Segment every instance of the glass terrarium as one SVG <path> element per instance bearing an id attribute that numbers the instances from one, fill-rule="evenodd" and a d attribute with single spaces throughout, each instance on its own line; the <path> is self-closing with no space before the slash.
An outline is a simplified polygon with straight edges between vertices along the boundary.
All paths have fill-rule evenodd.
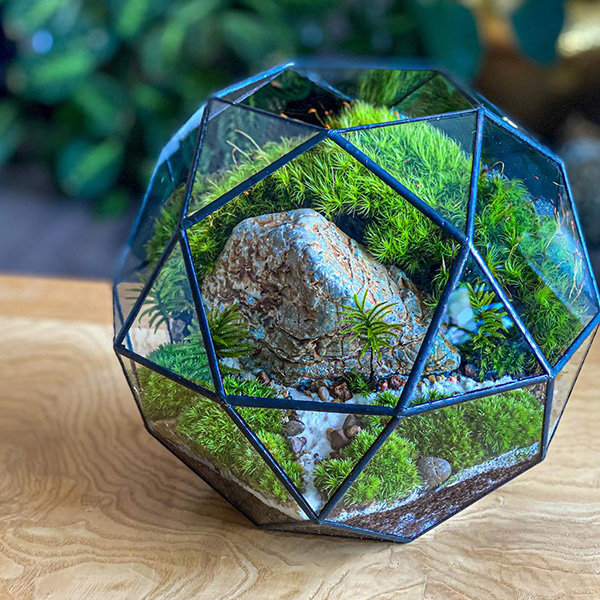
<path id="1" fill-rule="evenodd" d="M 147 427 L 154 436 L 255 523 L 269 528 L 409 541 L 543 459 L 598 324 L 598 296 L 561 161 L 481 97 L 458 86 L 448 75 L 429 69 L 294 61 L 261 74 L 212 96 L 163 148 L 114 284 L 115 348 Z"/>

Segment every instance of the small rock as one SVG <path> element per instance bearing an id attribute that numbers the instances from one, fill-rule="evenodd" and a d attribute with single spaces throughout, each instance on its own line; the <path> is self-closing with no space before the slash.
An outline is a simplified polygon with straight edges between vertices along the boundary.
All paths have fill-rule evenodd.
<path id="1" fill-rule="evenodd" d="M 444 459 L 437 457 L 422 457 L 417 458 L 416 464 L 420 475 L 428 489 L 437 487 L 449 478 L 452 471 L 450 463 Z"/>
<path id="2" fill-rule="evenodd" d="M 453 383 L 457 383 L 458 379 L 456 375 L 453 375 L 449 377 L 449 382 Z"/>
<path id="3" fill-rule="evenodd" d="M 362 428 L 358 425 L 356 424 L 344 429 L 344 432 L 347 438 L 352 439 L 358 435 L 362 430 Z"/>
<path id="4" fill-rule="evenodd" d="M 323 386 L 320 386 L 317 391 L 317 394 L 321 401 L 326 402 L 330 402 L 331 400 L 331 396 L 327 387 Z"/>
<path id="5" fill-rule="evenodd" d="M 345 419 L 343 426 L 344 430 L 358 424 L 356 417 L 352 414 L 349 414 Z"/>
<path id="6" fill-rule="evenodd" d="M 259 371 L 256 376 L 258 380 L 262 383 L 266 385 L 270 385 L 271 383 L 271 379 L 268 375 L 264 370 Z"/>
<path id="7" fill-rule="evenodd" d="M 284 432 L 289 436 L 293 436 L 298 435 L 305 430 L 305 425 L 299 420 L 290 420 L 283 425 Z"/>
<path id="8" fill-rule="evenodd" d="M 478 379 L 478 375 L 476 370 L 474 366 L 470 364 L 466 364 L 464 367 L 464 372 L 465 376 L 470 378 L 473 379 Z"/>
<path id="9" fill-rule="evenodd" d="M 329 392 L 333 397 L 345 402 L 352 398 L 352 394 L 346 382 L 342 381 L 340 383 L 333 385 L 329 388 Z"/>
<path id="10" fill-rule="evenodd" d="M 388 388 L 388 384 L 387 380 L 385 380 L 381 382 L 378 387 L 379 387 L 379 391 L 386 391 Z"/>
<path id="11" fill-rule="evenodd" d="M 307 441 L 306 437 L 301 436 L 299 437 L 294 437 L 290 438 L 290 444 L 293 452 L 298 453 L 300 453 L 302 449 L 303 449 L 307 442 Z"/>
<path id="12" fill-rule="evenodd" d="M 436 382 L 436 379 L 434 375 L 429 375 L 428 378 L 429 382 L 434 383 Z"/>
<path id="13" fill-rule="evenodd" d="M 333 430 L 335 429 L 327 429 L 327 436 L 333 450 L 338 450 L 344 447 L 350 443 L 351 439 L 347 437 L 343 429 Z"/>
<path id="14" fill-rule="evenodd" d="M 391 389 L 395 390 L 399 390 L 403 388 L 406 381 L 406 378 L 398 375 L 392 375 L 388 380 L 388 384 Z"/>

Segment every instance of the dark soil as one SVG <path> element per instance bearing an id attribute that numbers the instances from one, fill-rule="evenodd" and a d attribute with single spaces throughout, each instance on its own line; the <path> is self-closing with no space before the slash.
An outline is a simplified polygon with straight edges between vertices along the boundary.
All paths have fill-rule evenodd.
<path id="1" fill-rule="evenodd" d="M 419 535 L 436 524 L 458 512 L 496 487 L 539 462 L 539 454 L 509 467 L 501 467 L 476 475 L 457 484 L 432 490 L 422 497 L 396 508 L 366 515 L 356 515 L 342 521 L 331 515 L 331 520 L 338 520 L 344 524 L 398 536 L 413 538 Z"/>
<path id="2" fill-rule="evenodd" d="M 196 458 L 193 452 L 172 429 L 168 420 L 164 420 L 150 425 L 151 432 L 170 450 L 191 469 L 241 512 L 257 525 L 264 525 L 288 521 L 293 522 L 294 517 L 263 503 L 260 499 L 223 473 L 215 467 L 210 467 Z M 301 520 L 300 515 L 296 519 Z"/>

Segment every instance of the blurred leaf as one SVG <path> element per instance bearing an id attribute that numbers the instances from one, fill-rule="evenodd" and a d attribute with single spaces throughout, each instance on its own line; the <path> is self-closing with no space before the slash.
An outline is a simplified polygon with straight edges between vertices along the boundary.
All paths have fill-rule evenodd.
<path id="1" fill-rule="evenodd" d="M 470 10 L 454 0 L 410 0 L 423 40 L 428 55 L 439 64 L 462 77 L 471 80 L 478 70 L 482 56 L 482 50 L 474 17 Z"/>
<path id="2" fill-rule="evenodd" d="M 74 104 L 83 112 L 86 119 L 86 127 L 90 133 L 103 137 L 115 134 L 123 134 L 132 126 L 135 116 L 127 96 L 127 91 L 121 83 L 106 75 L 98 74 L 76 91 L 73 97 Z"/>
<path id="3" fill-rule="evenodd" d="M 96 143 L 86 140 L 76 140 L 63 149 L 57 159 L 57 179 L 62 189 L 69 195 L 82 198 L 97 198 L 108 192 L 113 186 L 119 174 L 123 159 L 123 145 L 119 140 L 109 139 Z"/>
<path id="4" fill-rule="evenodd" d="M 564 25 L 565 15 L 564 0 L 526 0 L 512 13 L 511 18 L 520 49 L 530 58 L 544 64 L 548 64 L 554 61 L 556 57 L 556 43 Z"/>
<path id="5" fill-rule="evenodd" d="M 20 37 L 33 32 L 46 24 L 53 15 L 61 8 L 68 4 L 71 0 L 8 0 L 5 4 L 5 8 L 4 21 L 6 30 L 10 33 L 12 37 Z"/>
<path id="6" fill-rule="evenodd" d="M 94 205 L 94 213 L 102 217 L 118 217 L 128 213 L 130 209 L 130 201 L 129 196 L 125 190 L 121 188 L 117 188 L 117 189 L 102 197 L 97 200 Z"/>
<path id="7" fill-rule="evenodd" d="M 41 56 L 28 56 L 20 64 L 25 80 L 25 88 L 27 95 L 47 103 L 55 103 L 69 96 L 79 87 L 94 69 L 96 65 L 95 58 L 86 47 L 54 52 Z"/>
<path id="8" fill-rule="evenodd" d="M 18 111 L 14 103 L 4 100 L 0 102 L 0 166 L 6 162 L 12 155 L 21 141 L 23 133 L 22 127 L 18 117 Z"/>

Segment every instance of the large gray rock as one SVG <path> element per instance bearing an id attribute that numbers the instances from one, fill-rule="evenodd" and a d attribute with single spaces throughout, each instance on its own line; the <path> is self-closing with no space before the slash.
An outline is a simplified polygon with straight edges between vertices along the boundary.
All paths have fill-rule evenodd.
<path id="1" fill-rule="evenodd" d="M 248 326 L 256 351 L 248 364 L 266 369 L 281 382 L 291 385 L 306 377 L 312 379 L 339 376 L 346 371 L 357 367 L 368 374 L 368 352 L 358 364 L 359 342 L 350 343 L 341 330 L 341 308 L 351 302 L 354 293 L 361 295 L 367 290 L 367 307 L 382 302 L 395 302 L 389 322 L 401 323 L 400 334 L 394 347 L 385 353 L 377 368 L 378 375 L 409 372 L 426 331 L 422 305 L 412 285 L 398 269 L 392 274 L 355 241 L 314 210 L 300 209 L 283 213 L 269 214 L 247 219 L 234 229 L 211 275 L 207 276 L 202 285 L 203 296 L 209 307 L 237 304 Z M 460 363 L 460 353 L 440 334 L 426 366 L 427 373 L 454 370 Z"/>

